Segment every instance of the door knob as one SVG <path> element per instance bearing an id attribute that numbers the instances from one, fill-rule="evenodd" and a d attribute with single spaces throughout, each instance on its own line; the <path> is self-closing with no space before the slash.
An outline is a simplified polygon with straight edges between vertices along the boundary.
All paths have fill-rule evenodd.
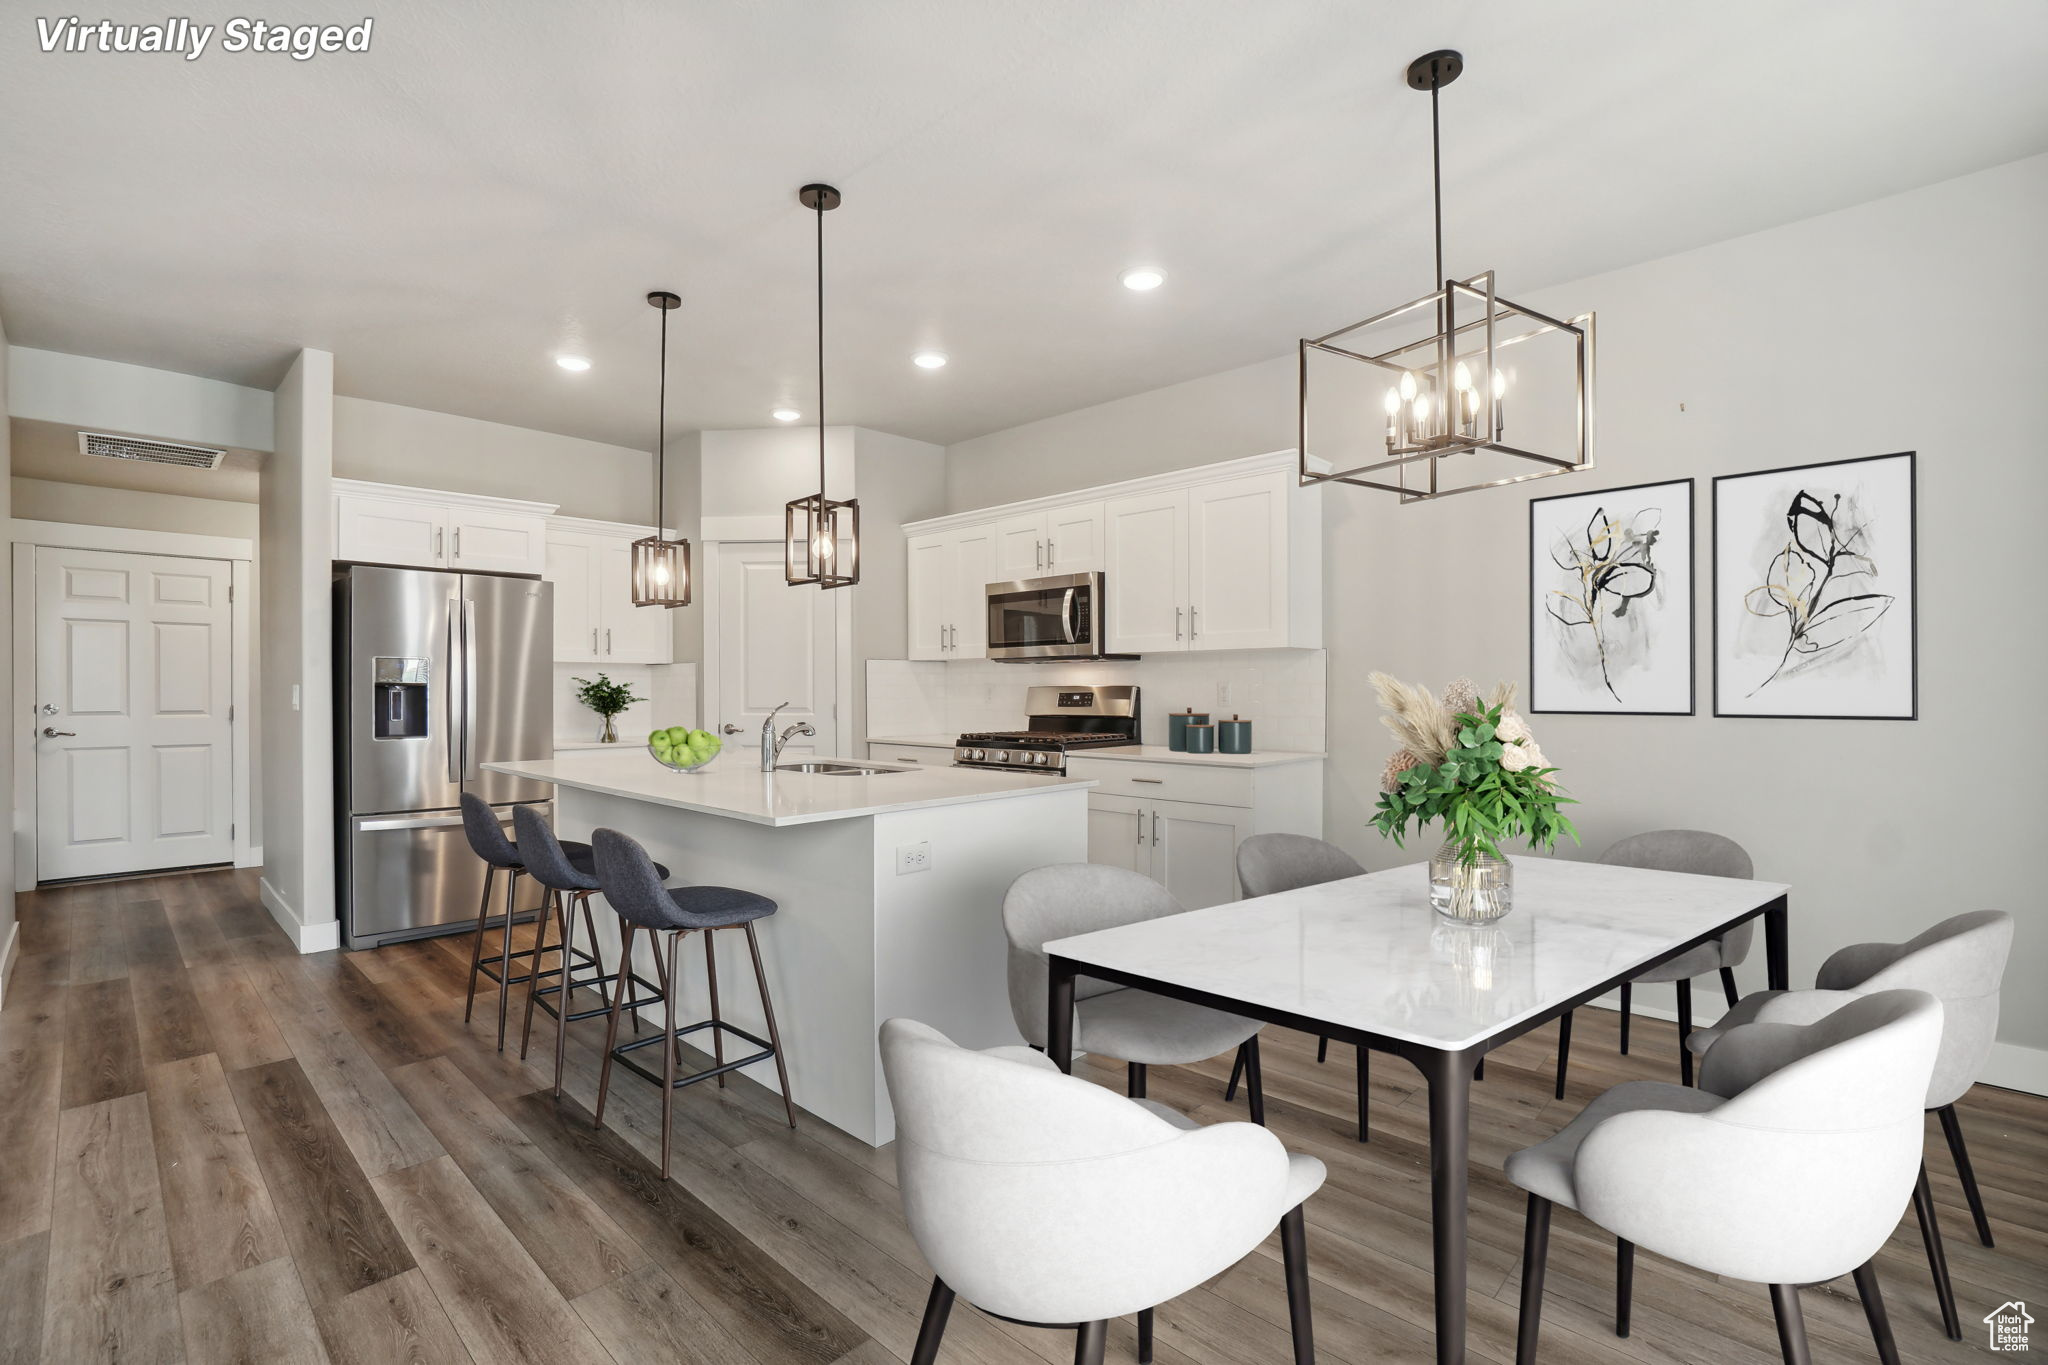
<path id="1" fill-rule="evenodd" d="M 75 732 L 61 731 L 47 726 L 43 728 L 42 733 L 45 737 L 75 737 Z"/>
<path id="2" fill-rule="evenodd" d="M 743 732 L 740 726 L 730 723 L 726 723 L 721 726 L 721 732 L 726 735 L 737 735 Z"/>

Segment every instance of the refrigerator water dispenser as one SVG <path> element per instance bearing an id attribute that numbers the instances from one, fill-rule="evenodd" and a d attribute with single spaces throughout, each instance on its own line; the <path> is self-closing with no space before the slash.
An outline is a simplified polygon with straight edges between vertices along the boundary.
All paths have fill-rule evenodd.
<path id="1" fill-rule="evenodd" d="M 423 658 L 375 657 L 369 700 L 372 708 L 371 727 L 372 737 L 377 740 L 422 738 L 428 735 L 428 681 L 429 661 Z"/>

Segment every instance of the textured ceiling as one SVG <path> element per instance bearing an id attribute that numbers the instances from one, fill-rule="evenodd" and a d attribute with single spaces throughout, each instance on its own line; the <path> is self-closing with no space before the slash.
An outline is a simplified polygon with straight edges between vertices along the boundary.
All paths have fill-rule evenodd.
<path id="1" fill-rule="evenodd" d="M 333 350 L 342 392 L 613 442 L 651 444 L 656 313 L 640 301 L 650 287 L 676 288 L 671 427 L 758 427 L 785 401 L 813 416 L 810 224 L 793 191 L 823 177 L 847 194 L 828 224 L 832 419 L 944 442 L 1256 360 L 1429 285 L 1427 100 L 1401 82 L 1407 60 L 1438 45 L 1463 49 L 1469 65 L 1444 102 L 1450 268 L 1495 268 L 1511 294 L 1812 215 L 2048 149 L 2048 6 L 2034 0 L 1667 4 L 1537 0 L 1516 4 L 1186 0 L 906 0 L 541 4 L 443 1 L 380 7 L 371 53 L 310 60 L 210 51 L 202 57 L 40 53 L 32 11 L 15 6 L 0 33 L 0 310 L 12 342 L 271 386 L 299 345 Z M 1140 261 L 1167 268 L 1167 287 L 1145 296 L 1118 288 L 1118 271 Z M 332 21 L 333 7 L 275 0 L 265 18 Z M 596 368 L 574 377 L 550 363 L 559 349 L 589 354 Z M 164 8 L 107 5 L 111 18 L 161 22 Z M 925 346 L 953 357 L 935 373 L 908 364 Z"/>

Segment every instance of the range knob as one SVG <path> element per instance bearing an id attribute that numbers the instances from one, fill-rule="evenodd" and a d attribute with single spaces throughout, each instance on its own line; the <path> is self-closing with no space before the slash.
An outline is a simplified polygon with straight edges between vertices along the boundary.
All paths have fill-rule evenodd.
<path id="1" fill-rule="evenodd" d="M 1049 766 L 1052 760 L 1052 756 L 1049 752 L 1041 751 L 1034 755 L 1034 762 L 1040 766 Z"/>
<path id="2" fill-rule="evenodd" d="M 968 755 L 971 760 L 976 761 L 986 761 L 987 757 L 987 752 L 983 749 L 977 748 L 970 751 Z"/>
<path id="3" fill-rule="evenodd" d="M 1002 763 L 1007 763 L 1011 761 L 1011 755 L 1010 751 L 1004 750 L 997 750 L 994 755 L 995 761 Z"/>

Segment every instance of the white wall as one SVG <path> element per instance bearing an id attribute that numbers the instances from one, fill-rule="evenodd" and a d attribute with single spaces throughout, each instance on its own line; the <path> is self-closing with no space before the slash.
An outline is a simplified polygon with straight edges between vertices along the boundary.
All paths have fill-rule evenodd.
<path id="1" fill-rule="evenodd" d="M 0 1000 L 4 1000 L 6 985 L 18 953 L 14 887 L 14 852 L 12 835 L 0 839 Z M 12 555 L 0 560 L 0 709 L 0 714 L 15 716 L 13 689 L 13 630 Z M 9 364 L 0 367 L 0 475 L 7 475 L 11 468 L 12 352 L 5 338 L 4 320 L 0 320 L 0 356 L 9 357 Z M 14 792 L 14 748 L 11 736 L 0 744 L 0 791 Z M 0 524 L 14 514 L 11 504 L 12 478 L 6 477 L 0 496 Z"/>
<path id="2" fill-rule="evenodd" d="M 701 432 L 702 486 L 702 514 L 707 517 L 772 515 L 780 519 L 787 501 L 818 491 L 817 428 L 798 425 L 784 428 L 709 431 Z M 826 436 L 828 494 L 836 500 L 854 496 L 857 479 L 854 427 L 827 427 Z"/>
<path id="3" fill-rule="evenodd" d="M 262 480 L 261 525 L 263 543 L 261 669 L 267 735 L 262 755 L 262 784 L 268 803 L 262 888 L 267 907 L 306 952 L 336 945 L 333 804 L 331 634 L 333 356 L 325 351 L 302 350 L 276 392 L 274 451 Z"/>
<path id="4" fill-rule="evenodd" d="M 1680 476 L 1700 478 L 1698 635 L 1701 698 L 1709 696 L 1711 475 L 1909 449 L 1919 451 L 1920 716 L 1917 722 L 1548 716 L 1533 720 L 1548 755 L 1564 769 L 1588 855 L 1630 831 L 1676 825 L 1721 829 L 1751 849 L 1761 875 L 1793 884 L 1793 980 L 1806 982 L 1826 952 L 1851 941 L 1903 938 L 1953 912 L 1996 905 L 2021 917 L 1993 1079 L 2048 1091 L 2048 1050 L 2048 995 L 2024 987 L 2048 974 L 2048 927 L 2036 867 L 2044 807 L 2028 737 L 2048 659 L 2033 555 L 2048 487 L 2036 398 L 2048 361 L 2048 339 L 2026 302 L 2048 296 L 2038 225 L 2048 217 L 2048 157 L 2038 157 L 1870 204 L 1530 295 L 1528 304 L 1553 311 L 1598 310 L 1601 342 L 1596 472 L 1402 508 L 1364 489 L 1324 490 L 1332 751 L 1326 803 L 1329 836 L 1375 867 L 1406 859 L 1366 826 L 1387 745 L 1364 676 L 1375 667 L 1437 685 L 1454 676 L 1527 681 L 1527 499 Z M 1290 357 L 958 444 L 949 451 L 952 510 L 1293 444 L 1295 371 Z M 1746 989 L 1763 984 L 1759 960 L 1741 971 Z"/>
<path id="5" fill-rule="evenodd" d="M 6 349 L 10 388 L 15 396 L 10 415 L 15 418 L 53 421 L 82 427 L 263 451 L 271 449 L 273 437 L 273 395 L 267 391 L 140 366 L 21 347 Z"/>

